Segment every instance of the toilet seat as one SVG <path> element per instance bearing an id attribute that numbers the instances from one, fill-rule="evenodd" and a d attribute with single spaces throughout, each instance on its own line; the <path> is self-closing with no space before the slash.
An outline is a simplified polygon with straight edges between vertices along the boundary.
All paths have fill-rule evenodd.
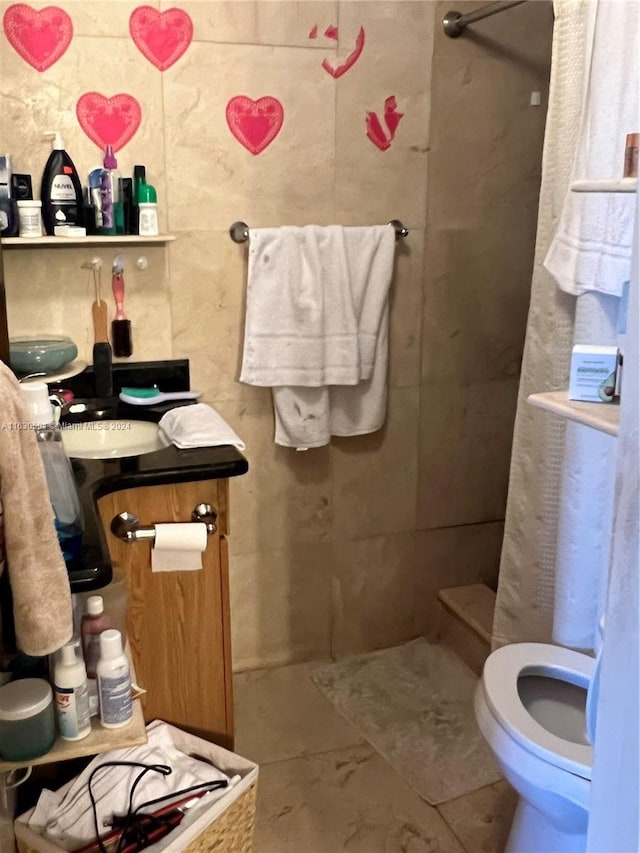
<path id="1" fill-rule="evenodd" d="M 593 675 L 595 660 L 585 655 L 563 647 L 537 643 L 517 643 L 498 649 L 491 654 L 485 663 L 483 674 L 484 691 L 488 706 L 496 719 L 512 738 L 533 754 L 553 765 L 589 780 L 591 776 L 593 757 L 592 747 L 566 740 L 550 732 L 535 720 L 523 704 L 518 691 L 518 678 L 525 675 L 538 675 L 558 679 L 588 689 Z"/>

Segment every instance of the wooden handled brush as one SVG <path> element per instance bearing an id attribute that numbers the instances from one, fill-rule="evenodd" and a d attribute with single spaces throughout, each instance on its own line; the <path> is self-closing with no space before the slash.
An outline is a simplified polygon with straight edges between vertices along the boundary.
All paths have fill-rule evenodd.
<path id="1" fill-rule="evenodd" d="M 108 322 L 107 305 L 105 301 L 101 299 L 100 288 L 100 270 L 93 267 L 95 297 L 92 307 L 92 313 L 94 333 L 93 358 L 93 365 L 95 380 L 95 389 L 97 397 L 109 397 L 113 396 L 112 371 L 112 352 L 108 337 Z"/>

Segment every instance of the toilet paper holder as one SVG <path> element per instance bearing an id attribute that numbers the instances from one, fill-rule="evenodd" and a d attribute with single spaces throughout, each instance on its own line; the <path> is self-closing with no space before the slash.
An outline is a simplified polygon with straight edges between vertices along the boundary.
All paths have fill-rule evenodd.
<path id="1" fill-rule="evenodd" d="M 110 527 L 112 534 L 126 542 L 131 542 L 145 540 L 155 540 L 155 525 L 147 526 L 141 526 L 138 517 L 131 513 L 124 511 L 117 515 L 112 519 Z M 196 506 L 191 514 L 191 522 L 205 524 L 209 535 L 216 533 L 217 529 L 216 523 L 217 512 L 210 504 L 202 503 Z"/>

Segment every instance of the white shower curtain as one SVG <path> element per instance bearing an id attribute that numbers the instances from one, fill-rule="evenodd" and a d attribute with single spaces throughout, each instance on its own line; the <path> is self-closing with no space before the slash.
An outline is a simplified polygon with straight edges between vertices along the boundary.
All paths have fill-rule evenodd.
<path id="1" fill-rule="evenodd" d="M 537 232 L 529 314 L 513 440 L 508 502 L 493 631 L 493 648 L 516 641 L 550 641 L 552 632 L 558 517 L 563 466 L 565 426 L 563 421 L 531 407 L 526 402 L 528 395 L 539 391 L 563 389 L 567 386 L 569 356 L 573 340 L 575 299 L 559 290 L 554 280 L 542 265 L 557 225 L 570 178 L 580 125 L 585 79 L 588 72 L 588 47 L 592 34 L 591 5 L 589 0 L 566 0 L 554 4 L 555 17 L 549 101 L 543 157 Z"/>
<path id="2" fill-rule="evenodd" d="M 638 107 L 638 2 L 557 0 L 550 100 L 545 141 L 538 236 L 531 305 L 514 440 L 509 497 L 494 630 L 494 645 L 525 639 L 548 641 L 586 650 L 594 647 L 598 616 L 602 610 L 608 574 L 613 501 L 615 438 L 571 423 L 563 426 L 551 415 L 528 413 L 525 401 L 529 392 L 567 388 L 567 364 L 572 343 L 617 344 L 620 298 L 610 294 L 622 291 L 621 274 L 629 275 L 628 249 L 623 249 L 631 231 L 620 228 L 620 222 L 632 220 L 631 196 L 578 195 L 567 191 L 571 170 L 573 178 L 594 178 L 620 175 L 625 134 L 636 127 Z M 574 295 L 575 310 L 551 317 L 544 310 L 557 283 Z M 548 280 L 537 262 L 552 243 L 545 263 L 556 277 Z M 560 223 L 548 201 L 557 202 L 559 195 L 564 203 Z M 565 372 L 559 379 L 547 369 L 554 361 Z M 555 127 L 561 115 L 571 128 Z"/>
<path id="3" fill-rule="evenodd" d="M 633 266 L 629 300 L 629 319 L 624 345 L 626 367 L 623 376 L 620 427 L 617 450 L 612 556 L 605 613 L 604 645 L 602 653 L 595 736 L 587 852 L 639 853 L 640 847 L 639 806 L 640 798 L 640 675 L 639 637 L 640 511 L 640 278 L 639 269 L 640 237 L 640 206 L 636 195 L 636 211 Z"/>

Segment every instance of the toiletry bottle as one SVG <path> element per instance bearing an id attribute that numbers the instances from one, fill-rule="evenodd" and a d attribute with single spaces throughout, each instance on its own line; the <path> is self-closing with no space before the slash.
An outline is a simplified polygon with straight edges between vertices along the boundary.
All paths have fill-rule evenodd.
<path id="1" fill-rule="evenodd" d="M 100 645 L 99 638 L 102 632 L 113 627 L 112 619 L 104 610 L 103 598 L 99 595 L 94 595 L 87 599 L 85 612 L 82 617 L 81 624 L 81 636 L 83 652 L 88 678 L 97 678 L 97 666 L 100 655 Z"/>
<path id="2" fill-rule="evenodd" d="M 138 232 L 140 236 L 157 236 L 159 233 L 159 228 L 157 208 L 157 197 L 155 187 L 144 183 L 139 189 L 138 197 L 139 221 L 139 227 Z"/>
<path id="3" fill-rule="evenodd" d="M 117 167 L 117 162 L 111 145 L 106 145 L 104 159 L 100 177 L 101 181 L 102 213 L 103 221 L 101 233 L 107 235 L 124 234 L 124 222 L 120 192 L 120 177 Z"/>
<path id="4" fill-rule="evenodd" d="M 66 225 L 79 226 L 83 225 L 81 218 L 82 204 L 83 200 L 81 183 L 75 166 L 69 155 L 64 149 L 64 144 L 58 132 L 45 133 L 45 138 L 53 138 L 52 149 L 44 169 L 41 186 L 42 213 L 45 230 L 48 235 L 53 235 L 55 225 Z"/>
<path id="5" fill-rule="evenodd" d="M 55 527 L 65 562 L 80 558 L 84 526 L 81 508 L 71 464 L 63 447 L 61 432 L 55 424 L 47 385 L 43 382 L 32 382 L 21 385 L 21 390 L 30 414 L 31 422 L 34 426 L 44 466 L 49 494 L 55 517 Z"/>
<path id="6" fill-rule="evenodd" d="M 18 212 L 15 199 L 12 193 L 12 184 L 11 159 L 9 154 L 4 155 L 0 155 L 0 235 L 4 237 L 12 237 L 18 235 Z"/>
<path id="7" fill-rule="evenodd" d="M 97 667 L 100 714 L 101 723 L 106 728 L 120 728 L 130 723 L 133 714 L 131 692 L 130 666 L 122 648 L 122 640 L 120 632 L 114 629 L 109 629 L 100 634 L 100 659 Z"/>
<path id="8" fill-rule="evenodd" d="M 638 177 L 638 167 L 640 140 L 640 133 L 635 133 L 627 134 L 626 139 L 623 177 L 628 178 Z"/>
<path id="9" fill-rule="evenodd" d="M 54 669 L 54 695 L 58 725 L 61 737 L 65 740 L 74 741 L 79 740 L 87 736 L 91 731 L 87 677 L 84 662 L 76 655 L 76 643 L 70 641 L 59 650 Z"/>
<path id="10" fill-rule="evenodd" d="M 132 211 L 131 234 L 139 234 L 139 199 L 140 187 L 146 183 L 146 169 L 144 165 L 135 165 L 133 172 L 133 188 Z"/>

